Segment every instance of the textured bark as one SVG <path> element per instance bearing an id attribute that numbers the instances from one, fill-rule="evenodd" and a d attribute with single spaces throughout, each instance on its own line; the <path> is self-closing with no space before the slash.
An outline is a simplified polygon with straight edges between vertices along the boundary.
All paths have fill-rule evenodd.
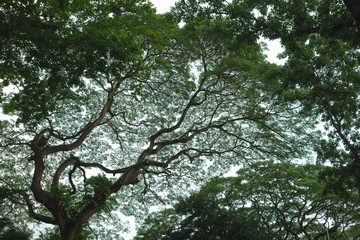
<path id="1" fill-rule="evenodd" d="M 78 232 L 80 230 L 81 226 L 81 225 L 68 223 L 64 225 L 66 226 L 60 226 L 61 239 L 64 240 L 75 240 Z"/>
<path id="2" fill-rule="evenodd" d="M 344 2 L 347 7 L 353 16 L 357 24 L 358 29 L 360 30 L 360 0 L 344 0 Z"/>
<path id="3" fill-rule="evenodd" d="M 70 151 L 80 146 L 89 135 L 93 129 L 100 125 L 113 102 L 113 97 L 121 82 L 118 82 L 111 91 L 109 91 L 107 100 L 102 109 L 97 119 L 85 126 L 80 133 L 75 141 L 69 144 L 50 146 L 47 144 L 49 137 L 58 137 L 53 134 L 53 129 L 48 128 L 35 135 L 30 146 L 33 153 L 29 160 L 34 162 L 34 171 L 31 186 L 31 190 L 34 194 L 35 200 L 45 206 L 51 213 L 54 219 L 43 216 L 39 216 L 35 214 L 32 208 L 32 204 L 28 198 L 28 204 L 30 215 L 35 217 L 40 220 L 44 219 L 53 224 L 59 226 L 62 240 L 74 240 L 81 229 L 83 224 L 87 222 L 92 215 L 97 212 L 102 204 L 106 201 L 108 196 L 102 191 L 95 191 L 92 201 L 86 205 L 82 211 L 73 219 L 69 218 L 66 213 L 66 207 L 58 197 L 43 189 L 42 186 L 43 177 L 45 169 L 45 159 L 48 155 L 59 152 L 65 152 Z M 60 177 L 66 168 L 75 164 L 79 159 L 71 155 L 66 161 L 59 165 L 53 177 L 52 188 L 58 187 Z M 121 184 L 119 187 L 126 184 Z"/>

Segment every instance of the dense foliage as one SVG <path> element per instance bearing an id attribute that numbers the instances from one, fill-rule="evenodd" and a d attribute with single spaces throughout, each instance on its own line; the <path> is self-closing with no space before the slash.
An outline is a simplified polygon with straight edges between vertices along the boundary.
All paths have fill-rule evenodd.
<path id="1" fill-rule="evenodd" d="M 19 229 L 18 225 L 14 224 L 15 223 L 11 220 L 16 220 L 14 219 L 10 219 L 6 217 L 7 213 L 3 211 L 1 212 L 0 219 L 0 240 L 28 240 L 30 235 L 27 231 L 27 229 L 25 228 Z M 19 207 L 14 204 L 11 204 L 12 203 L 17 202 L 16 197 L 16 192 L 10 189 L 0 187 L 0 209 L 9 209 Z M 11 208 L 7 208 L 6 204 L 10 204 L 13 205 L 9 207 Z M 5 215 L 4 217 L 2 216 Z"/>
<path id="2" fill-rule="evenodd" d="M 315 149 L 319 164 L 330 163 L 337 168 L 324 168 L 322 174 L 330 191 L 346 196 L 349 189 L 360 186 L 359 103 L 359 0 L 331 1 L 304 0 L 300 1 L 208 0 L 180 0 L 171 11 L 163 15 L 157 14 L 151 3 L 143 0 L 106 1 L 53 0 L 49 1 L 21 0 L 0 2 L 0 103 L 7 120 L 0 120 L 0 187 L 17 197 L 8 197 L 0 211 L 1 219 L 10 219 L 17 227 L 24 226 L 32 219 L 55 226 L 62 239 L 72 240 L 87 235 L 88 239 L 97 236 L 109 236 L 119 238 L 120 223 L 118 213 L 134 216 L 143 216 L 149 207 L 158 204 L 171 204 L 189 187 L 226 172 L 234 166 L 264 160 L 289 161 L 309 158 Z M 266 61 L 259 38 L 280 39 L 284 49 L 282 57 L 288 59 L 282 67 Z M 316 124 L 321 121 L 324 125 L 324 133 L 328 135 L 322 139 L 316 129 Z M 233 221 L 241 224 L 252 219 L 237 218 Z"/>
<path id="3" fill-rule="evenodd" d="M 172 208 L 159 212 L 155 212 L 147 219 L 139 230 L 137 239 L 277 239 L 281 240 L 292 239 L 323 239 L 328 236 L 332 239 L 356 239 L 360 238 L 360 231 L 352 231 L 359 227 L 360 213 L 360 196 L 352 189 L 347 189 L 347 197 L 341 197 L 331 192 L 326 192 L 326 182 L 321 179 L 320 173 L 323 169 L 330 168 L 317 165 L 295 165 L 288 163 L 277 163 L 271 162 L 258 162 L 242 168 L 238 172 L 236 177 L 220 178 L 214 178 L 201 188 L 201 190 L 182 200 Z"/>
<path id="4" fill-rule="evenodd" d="M 179 240 L 186 239 L 224 239 L 235 240 L 239 239 L 248 240 L 273 239 L 273 235 L 269 235 L 265 228 L 261 224 L 258 217 L 250 215 L 246 210 L 240 211 L 229 210 L 219 207 L 219 201 L 209 196 L 197 196 L 195 195 L 177 205 L 175 210 L 169 209 L 162 212 L 153 214 L 150 218 L 146 219 L 142 228 L 139 229 L 138 236 L 133 239 L 137 240 L 146 239 L 152 240 L 167 239 Z"/>

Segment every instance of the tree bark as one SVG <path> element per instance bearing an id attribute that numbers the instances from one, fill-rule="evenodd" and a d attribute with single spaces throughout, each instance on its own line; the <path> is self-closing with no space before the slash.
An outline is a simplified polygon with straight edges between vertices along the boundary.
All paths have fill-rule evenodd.
<path id="1" fill-rule="evenodd" d="M 77 235 L 79 232 L 81 228 L 82 224 L 78 223 L 65 223 L 64 226 L 60 226 L 60 230 L 61 238 L 63 240 L 76 240 Z"/>
<path id="2" fill-rule="evenodd" d="M 360 0 L 344 0 L 344 2 L 346 6 L 349 10 L 353 16 L 357 24 L 358 29 L 360 30 Z"/>

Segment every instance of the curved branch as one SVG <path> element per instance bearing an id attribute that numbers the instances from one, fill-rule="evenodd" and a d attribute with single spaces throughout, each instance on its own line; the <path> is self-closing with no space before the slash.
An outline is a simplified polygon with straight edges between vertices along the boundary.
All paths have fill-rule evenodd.
<path id="1" fill-rule="evenodd" d="M 41 133 L 36 134 L 32 141 L 31 140 L 30 146 L 33 151 L 36 152 L 40 150 L 41 150 L 41 148 L 45 146 L 47 143 L 48 138 L 45 137 L 46 132 L 47 133 L 50 133 L 51 135 L 52 129 L 48 128 L 45 129 L 40 132 Z"/>
<path id="2" fill-rule="evenodd" d="M 113 170 L 109 169 L 102 165 L 98 163 L 87 163 L 79 161 L 76 163 L 78 166 L 87 167 L 94 167 L 100 169 L 105 172 L 111 174 L 115 174 L 124 173 L 131 167 L 127 167 L 119 169 Z"/>
<path id="3" fill-rule="evenodd" d="M 72 177 L 72 176 L 76 169 L 77 168 L 75 164 L 74 166 L 71 171 L 70 171 L 68 175 L 69 177 L 69 181 L 72 188 L 72 190 L 71 194 L 75 194 L 76 192 L 76 188 L 73 182 Z"/>
<path id="4" fill-rule="evenodd" d="M 29 194 L 27 194 L 24 190 L 20 190 L 15 188 L 9 183 L 3 179 L 0 179 L 2 181 L 13 191 L 16 193 L 20 194 L 23 198 L 26 204 L 28 209 L 28 213 L 30 217 L 36 220 L 46 223 L 56 225 L 56 221 L 52 218 L 47 216 L 35 213 L 33 203 L 31 202 Z"/>
<path id="5" fill-rule="evenodd" d="M 56 152 L 65 151 L 70 151 L 80 146 L 83 142 L 85 140 L 95 127 L 99 126 L 106 115 L 110 108 L 113 103 L 114 95 L 118 88 L 119 88 L 121 81 L 118 81 L 114 87 L 111 91 L 109 91 L 107 100 L 102 109 L 98 117 L 92 122 L 84 127 L 78 139 L 73 142 L 73 143 L 54 146 L 50 147 L 45 150 L 45 155 L 48 155 Z M 126 78 L 127 76 L 123 77 Z"/>
<path id="6" fill-rule="evenodd" d="M 28 208 L 29 216 L 34 219 L 42 222 L 54 225 L 57 225 L 56 221 L 53 218 L 39 214 L 35 213 L 33 205 L 28 194 L 24 192 L 18 192 L 21 194 L 25 201 Z"/>
<path id="7" fill-rule="evenodd" d="M 52 185 L 52 188 L 54 188 L 58 187 L 59 181 L 61 175 L 65 170 L 68 166 L 75 164 L 75 162 L 80 161 L 79 158 L 75 157 L 71 155 L 71 157 L 62 163 L 57 169 L 53 177 Z"/>
<path id="8" fill-rule="evenodd" d="M 85 181 L 87 180 L 85 170 L 79 166 L 78 165 L 78 169 L 80 169 L 82 171 L 84 180 L 83 181 L 83 182 L 87 182 Z"/>
<path id="9" fill-rule="evenodd" d="M 155 140 L 160 136 L 165 133 L 173 132 L 175 130 L 179 128 L 184 121 L 187 114 L 187 113 L 191 107 L 195 106 L 200 105 L 199 103 L 195 102 L 195 100 L 198 95 L 202 90 L 202 87 L 206 79 L 206 77 L 204 77 L 197 90 L 193 95 L 189 101 L 187 105 L 184 109 L 177 123 L 173 126 L 169 128 L 165 128 L 161 129 L 156 133 L 150 137 L 150 144 L 151 146 L 155 144 Z"/>

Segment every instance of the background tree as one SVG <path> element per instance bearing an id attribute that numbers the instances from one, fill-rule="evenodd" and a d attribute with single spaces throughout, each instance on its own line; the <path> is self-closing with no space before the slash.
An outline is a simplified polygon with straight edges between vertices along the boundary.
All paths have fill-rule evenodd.
<path id="1" fill-rule="evenodd" d="M 14 91 L 2 94 L 1 102 L 4 112 L 14 116 L 14 120 L 1 122 L 1 183 L 15 190 L 23 199 L 31 218 L 58 227 L 62 239 L 75 240 L 94 215 L 112 211 L 116 208 L 132 215 L 141 214 L 137 199 L 143 199 L 141 193 L 153 193 L 157 199 L 170 196 L 186 184 L 225 172 L 233 165 L 243 161 L 272 157 L 282 159 L 299 156 L 304 152 L 307 141 L 304 128 L 311 127 L 311 118 L 296 119 L 297 105 L 282 101 L 274 93 L 280 86 L 278 79 L 271 77 L 274 66 L 266 62 L 254 34 L 248 35 L 248 28 L 236 27 L 237 21 L 225 16 L 220 18 L 197 14 L 180 29 L 171 15 L 156 15 L 150 4 L 139 0 L 120 1 L 104 1 L 21 1 L 1 3 L 2 33 L 0 41 L 5 47 L 1 49 L 2 87 L 13 87 Z M 195 66 L 197 74 L 190 73 Z"/>
<path id="2" fill-rule="evenodd" d="M 20 229 L 11 221 L 15 219 L 9 219 L 7 215 L 11 215 L 6 211 L 16 211 L 17 206 L 14 204 L 18 202 L 16 198 L 17 198 L 16 194 L 13 190 L 2 187 L 0 187 L 0 206 L 2 210 L 0 214 L 0 240 L 26 240 L 30 239 L 30 233 L 27 232 L 26 224 L 22 224 L 22 229 Z"/>
<path id="3" fill-rule="evenodd" d="M 26 240 L 30 239 L 29 236 L 30 234 L 16 229 L 10 219 L 4 218 L 0 218 L 0 239 L 3 240 Z"/>
<path id="4" fill-rule="evenodd" d="M 354 1 L 233 1 L 232 4 L 227 4 L 222 1 L 185 1 L 185 4 L 178 4 L 174 12 L 179 21 L 191 21 L 194 17 L 206 15 L 215 18 L 227 16 L 235 22 L 234 27 L 240 27 L 247 37 L 259 34 L 270 39 L 280 39 L 285 50 L 280 56 L 287 59 L 285 66 L 279 66 L 278 71 L 272 77 L 278 76 L 284 89 L 278 92 L 286 100 L 301 104 L 302 108 L 301 114 L 311 114 L 324 124 L 324 131 L 327 137 L 315 144 L 319 165 L 329 161 L 335 168 L 322 168 L 321 178 L 327 182 L 327 189 L 333 189 L 337 194 L 346 195 L 347 188 L 353 186 L 360 187 L 359 160 L 359 124 L 358 120 L 359 110 L 359 33 L 358 4 Z M 252 14 L 252 10 L 256 10 L 257 14 Z M 354 224 L 351 229 L 357 229 Z"/>
<path id="5" fill-rule="evenodd" d="M 224 189 L 213 181 L 208 184 L 197 193 L 192 194 L 190 197 L 182 200 L 172 208 L 159 212 L 155 212 L 146 219 L 139 230 L 135 240 L 146 239 L 206 239 L 242 239 L 246 240 L 267 239 L 274 239 L 261 223 L 259 216 L 250 213 L 247 208 L 241 209 L 236 209 L 229 205 L 220 197 Z"/>
<path id="6" fill-rule="evenodd" d="M 239 170 L 237 179 L 230 186 L 235 189 L 229 191 L 237 191 L 236 196 L 244 202 L 250 201 L 253 209 L 261 216 L 262 222 L 266 225 L 269 230 L 276 231 L 281 236 L 277 239 L 299 239 L 302 237 L 305 239 L 319 239 L 323 238 L 329 234 L 332 239 L 341 239 L 345 236 L 345 232 L 349 227 L 358 223 L 360 217 L 358 213 L 359 203 L 359 198 L 355 189 L 350 185 L 346 191 L 347 197 L 341 197 L 330 191 L 327 191 L 326 181 L 320 178 L 322 171 L 329 168 L 318 165 L 312 165 L 298 166 L 288 163 L 259 162 Z"/>
<path id="7" fill-rule="evenodd" d="M 284 66 L 279 66 L 278 70 L 272 76 L 279 79 L 282 85 L 282 89 L 279 93 L 285 100 L 300 103 L 302 107 L 302 114 L 317 116 L 318 120 L 324 125 L 324 132 L 327 136 L 321 141 L 314 143 L 319 163 L 330 162 L 339 169 L 328 170 L 328 176 L 337 176 L 332 180 L 338 180 L 335 185 L 333 181 L 329 185 L 334 186 L 340 191 L 348 176 L 357 178 L 357 185 L 360 186 L 359 159 L 359 122 L 358 118 L 359 112 L 359 49 L 360 43 L 359 12 L 358 1 L 314 1 L 310 0 L 296 1 L 233 1 L 230 5 L 222 1 L 190 1 L 178 5 L 174 12 L 177 20 L 189 21 L 196 16 L 208 15 L 218 19 L 226 15 L 235 23 L 234 27 L 240 27 L 247 37 L 260 35 L 271 40 L 280 40 L 284 50 L 280 57 L 286 59 Z"/>
<path id="8" fill-rule="evenodd" d="M 154 213 L 151 218 L 145 221 L 139 230 L 137 239 L 268 239 L 324 239 L 329 235 L 331 239 L 356 239 L 359 234 L 353 231 L 358 227 L 359 219 L 360 198 L 353 189 L 347 189 L 348 197 L 344 199 L 333 193 L 326 192 L 326 183 L 320 179 L 320 172 L 326 167 L 314 165 L 295 165 L 288 163 L 277 163 L 270 162 L 258 162 L 240 169 L 237 177 L 215 178 L 202 187 L 200 191 L 179 202 L 174 208 Z"/>
<path id="9" fill-rule="evenodd" d="M 338 179 L 337 184 L 333 182 L 329 185 L 335 186 L 340 191 L 348 176 L 354 176 L 357 180 L 357 185 L 360 186 L 359 169 L 359 133 L 358 129 L 359 101 L 359 36 L 358 6 L 355 1 L 299 1 L 284 5 L 283 1 L 271 1 L 252 4 L 264 15 L 259 18 L 258 23 L 265 36 L 271 39 L 279 38 L 286 51 L 281 56 L 288 59 L 279 72 L 284 89 L 283 96 L 288 100 L 301 102 L 304 111 L 312 111 L 324 124 L 326 139 L 322 140 L 316 148 L 319 163 L 330 162 L 335 166 L 339 167 L 328 172 L 328 176 L 338 176 L 332 179 Z"/>

